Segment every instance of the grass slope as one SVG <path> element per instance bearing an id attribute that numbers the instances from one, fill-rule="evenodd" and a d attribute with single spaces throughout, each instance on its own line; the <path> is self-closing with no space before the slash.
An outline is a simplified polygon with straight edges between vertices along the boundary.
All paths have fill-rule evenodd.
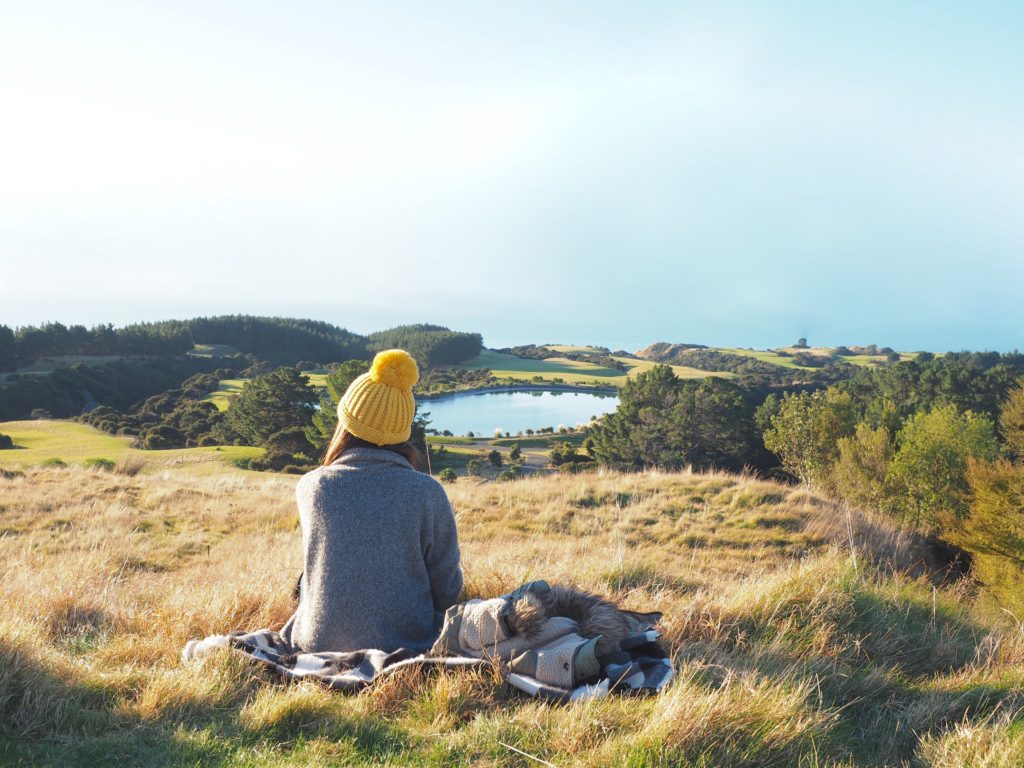
<path id="1" fill-rule="evenodd" d="M 479 485 L 464 480 L 449 488 L 460 531 L 468 597 L 497 595 L 532 577 L 575 582 L 635 609 L 662 609 L 665 637 L 679 671 L 669 691 L 657 698 L 610 698 L 571 706 L 552 706 L 522 697 L 485 674 L 405 674 L 354 697 L 306 684 L 281 687 L 226 654 L 194 668 L 181 665 L 178 655 L 186 639 L 231 629 L 278 626 L 293 610 L 289 594 L 302 560 L 293 499 L 295 477 L 265 475 L 142 474 L 132 478 L 81 469 L 31 469 L 24 477 L 0 479 L 0 578 L 6 589 L 0 617 L 0 760 L 45 765 L 435 765 L 537 766 L 515 748 L 555 765 L 792 766 L 1015 766 L 1023 762 L 1024 641 L 1019 629 L 1002 629 L 972 608 L 969 588 L 943 588 L 891 572 L 891 562 L 913 561 L 920 552 L 883 525 L 851 517 L 858 564 L 851 563 L 843 513 L 805 490 L 729 475 L 657 474 L 552 477 Z"/>
<path id="2" fill-rule="evenodd" d="M 59 459 L 68 464 L 80 464 L 91 458 L 105 458 L 116 462 L 131 458 L 144 464 L 144 471 L 184 469 L 191 473 L 214 474 L 238 471 L 232 463 L 236 458 L 261 456 L 264 449 L 242 446 L 223 446 L 155 451 L 137 450 L 130 447 L 133 438 L 109 435 L 91 426 L 70 421 L 50 420 L 0 422 L 0 433 L 9 435 L 17 447 L 13 449 L 0 450 L 0 468 L 23 469 L 38 465 L 50 459 Z"/>
<path id="3" fill-rule="evenodd" d="M 454 367 L 472 370 L 487 368 L 499 379 L 511 378 L 532 380 L 536 378 L 553 384 L 557 378 L 567 384 L 589 384 L 622 387 L 628 378 L 652 367 L 655 363 L 627 358 L 614 358 L 630 368 L 625 372 L 587 362 L 556 357 L 543 360 L 529 359 L 485 349 L 478 357 Z M 730 373 L 713 373 L 683 366 L 672 366 L 677 375 L 683 378 L 701 378 L 713 375 L 731 377 Z M 581 351 L 582 347 L 564 349 Z"/>

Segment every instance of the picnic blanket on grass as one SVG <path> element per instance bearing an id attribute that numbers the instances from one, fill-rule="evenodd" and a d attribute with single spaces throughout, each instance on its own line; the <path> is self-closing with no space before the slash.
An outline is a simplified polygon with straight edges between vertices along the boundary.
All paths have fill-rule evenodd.
<path id="1" fill-rule="evenodd" d="M 666 687 L 673 674 L 670 659 L 659 642 L 660 634 L 653 626 L 660 614 L 640 614 L 616 610 L 611 604 L 583 593 L 549 587 L 543 580 L 527 584 L 512 593 L 489 600 L 471 600 L 448 609 L 440 635 L 428 654 L 415 654 L 404 649 L 389 652 L 373 649 L 345 652 L 305 653 L 287 644 L 278 632 L 266 629 L 249 632 L 236 632 L 189 641 L 181 655 L 188 662 L 225 647 L 258 663 L 284 682 L 313 679 L 335 690 L 355 692 L 406 668 L 498 669 L 506 682 L 528 695 L 559 702 L 604 696 L 613 691 L 632 694 L 655 693 Z M 595 617 L 603 609 L 604 628 L 612 637 L 594 633 Z M 609 623 L 609 607 L 617 611 L 622 618 Z M 572 598 L 583 594 L 589 602 Z M 572 616 L 551 614 L 552 609 Z"/>

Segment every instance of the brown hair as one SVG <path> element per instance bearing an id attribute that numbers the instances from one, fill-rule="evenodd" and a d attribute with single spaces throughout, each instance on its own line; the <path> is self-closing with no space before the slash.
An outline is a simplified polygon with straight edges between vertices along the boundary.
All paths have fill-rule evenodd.
<path id="1" fill-rule="evenodd" d="M 388 445 L 378 445 L 362 439 L 349 432 L 339 423 L 320 463 L 324 466 L 331 464 L 339 458 L 347 451 L 354 448 L 368 448 L 389 450 L 402 456 L 417 470 L 422 469 L 423 459 L 422 454 L 411 441 Z"/>

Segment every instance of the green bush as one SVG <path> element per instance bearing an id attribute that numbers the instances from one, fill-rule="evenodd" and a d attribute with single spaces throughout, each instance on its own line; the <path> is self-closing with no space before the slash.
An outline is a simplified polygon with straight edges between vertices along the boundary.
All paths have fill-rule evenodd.
<path id="1" fill-rule="evenodd" d="M 885 426 L 872 429 L 868 423 L 860 423 L 853 437 L 843 437 L 838 440 L 839 456 L 834 468 L 834 485 L 839 495 L 852 504 L 869 509 L 881 509 L 891 492 L 886 480 L 894 452 L 889 433 Z"/>
<path id="2" fill-rule="evenodd" d="M 14 448 L 14 443 L 13 439 L 9 436 L 5 434 L 0 433 L 0 450 L 5 449 L 9 449 Z"/>
<path id="3" fill-rule="evenodd" d="M 466 466 L 467 474 L 472 477 L 479 477 L 482 473 L 482 462 L 478 459 L 471 459 Z"/>
<path id="4" fill-rule="evenodd" d="M 502 482 L 515 481 L 523 476 L 522 465 L 517 463 L 518 464 L 512 464 L 498 475 L 497 480 Z"/>
<path id="5" fill-rule="evenodd" d="M 1011 390 L 1006 400 L 1002 405 L 999 416 L 999 425 L 1007 450 L 1011 457 L 1019 461 L 1024 461 L 1024 378 Z"/>
<path id="6" fill-rule="evenodd" d="M 857 409 L 850 394 L 833 388 L 812 393 L 786 394 L 778 407 L 778 412 L 770 418 L 771 426 L 764 434 L 764 445 L 778 456 L 785 470 L 805 483 L 825 491 L 832 490 L 832 469 L 839 455 L 839 439 L 854 434 L 857 418 Z"/>
<path id="7" fill-rule="evenodd" d="M 439 481 L 443 483 L 451 483 L 456 481 L 457 476 L 454 470 L 450 468 L 444 468 L 437 476 Z"/>
<path id="8" fill-rule="evenodd" d="M 973 496 L 970 506 L 970 514 L 947 535 L 950 541 L 971 553 L 974 574 L 978 581 L 985 585 L 1000 604 L 1019 618 L 1024 619 L 1024 466 L 1012 464 L 1004 459 L 992 463 L 971 461 L 968 476 Z"/>
<path id="9" fill-rule="evenodd" d="M 66 462 L 56 457 L 52 457 L 42 462 L 40 466 L 44 467 L 53 468 L 66 468 L 67 466 Z"/>
<path id="10" fill-rule="evenodd" d="M 84 461 L 82 465 L 84 468 L 91 469 L 99 469 L 105 471 L 113 471 L 116 465 L 114 461 L 104 458 L 89 458 Z"/>
<path id="11" fill-rule="evenodd" d="M 231 462 L 238 468 L 246 470 L 251 469 L 252 457 L 238 457 Z"/>
<path id="12" fill-rule="evenodd" d="M 967 515 L 970 490 L 967 475 L 969 459 L 992 461 L 998 456 L 998 445 L 993 424 L 987 417 L 970 412 L 960 413 L 954 405 L 913 414 L 896 436 L 898 446 L 886 479 L 891 485 L 890 497 L 884 507 L 904 522 L 916 528 L 933 531 Z"/>

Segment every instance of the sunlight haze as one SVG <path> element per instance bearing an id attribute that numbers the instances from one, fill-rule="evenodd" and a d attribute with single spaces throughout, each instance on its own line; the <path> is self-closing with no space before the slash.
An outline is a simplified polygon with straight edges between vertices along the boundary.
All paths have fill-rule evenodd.
<path id="1" fill-rule="evenodd" d="M 1024 346 L 1020 291 L 1024 283 L 1024 49 L 1019 43 L 1024 14 L 1016 4 L 641 3 L 625 6 L 609 3 L 80 3 L 10 3 L 0 14 L 0 207 L 0 324 L 116 323 L 228 312 L 314 317 L 364 333 L 405 322 L 430 322 L 483 333 L 487 345 L 569 340 L 635 349 L 657 340 L 765 347 L 788 344 L 801 335 L 820 345 L 876 343 L 903 349 L 1000 349 Z"/>

